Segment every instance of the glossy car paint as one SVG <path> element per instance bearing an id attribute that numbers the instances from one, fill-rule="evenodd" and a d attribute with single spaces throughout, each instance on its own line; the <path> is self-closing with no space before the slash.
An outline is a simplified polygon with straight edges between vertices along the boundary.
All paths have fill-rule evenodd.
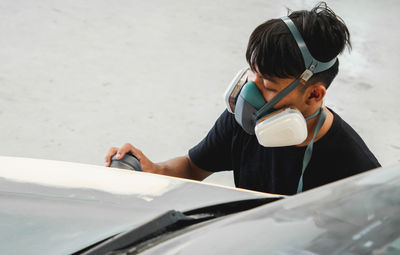
<path id="1" fill-rule="evenodd" d="M 260 254 L 285 255 L 330 255 L 343 254 L 347 255 L 374 254 L 400 254 L 400 166 L 374 170 L 319 188 L 238 214 L 229 216 L 180 235 L 143 252 L 143 254 Z"/>
<path id="2" fill-rule="evenodd" d="M 146 173 L 88 165 L 64 162 L 21 158 L 0 157 L 0 251 L 10 254 L 70 254 L 113 235 L 140 225 L 171 209 L 184 211 L 214 204 L 238 200 L 273 196 L 268 194 L 223 187 L 182 179 Z"/>

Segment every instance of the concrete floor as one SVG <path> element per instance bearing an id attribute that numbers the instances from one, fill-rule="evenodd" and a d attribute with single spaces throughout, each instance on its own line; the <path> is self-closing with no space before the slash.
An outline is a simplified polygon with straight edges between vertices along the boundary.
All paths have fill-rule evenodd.
<path id="1" fill-rule="evenodd" d="M 293 10 L 310 8 L 318 1 L 309 1 L 213 0 L 199 1 L 123 0 L 117 1 L 95 0 L 82 1 L 78 0 L 2 0 L 0 7 L 0 155 L 40 158 L 96 164 L 103 164 L 103 157 L 110 146 L 119 146 L 128 141 L 136 145 L 154 161 L 162 161 L 174 156 L 186 154 L 188 149 L 203 138 L 224 108 L 222 97 L 225 88 L 235 73 L 246 65 L 244 54 L 249 35 L 257 25 L 270 18 L 286 16 L 286 6 Z M 331 107 L 358 131 L 383 165 L 391 165 L 400 162 L 400 139 L 399 126 L 400 92 L 398 72 L 400 65 L 399 31 L 397 17 L 400 7 L 400 2 L 393 0 L 380 1 L 368 0 L 328 1 L 329 6 L 344 19 L 351 32 L 353 51 L 342 55 L 340 73 L 328 91 L 326 104 Z M 232 185 L 231 173 L 213 176 L 208 181 Z"/>

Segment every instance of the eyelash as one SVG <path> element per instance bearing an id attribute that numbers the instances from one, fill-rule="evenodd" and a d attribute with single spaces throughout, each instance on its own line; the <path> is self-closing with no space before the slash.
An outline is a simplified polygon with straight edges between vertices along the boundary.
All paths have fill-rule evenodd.
<path id="1" fill-rule="evenodd" d="M 264 86 L 265 90 L 272 92 L 274 92 L 275 94 L 276 90 L 268 88 Z"/>

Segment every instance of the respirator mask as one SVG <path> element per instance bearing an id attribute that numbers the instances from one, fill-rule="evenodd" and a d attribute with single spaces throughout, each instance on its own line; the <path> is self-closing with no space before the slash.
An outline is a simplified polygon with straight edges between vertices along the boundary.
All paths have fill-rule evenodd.
<path id="1" fill-rule="evenodd" d="M 275 109 L 272 107 L 292 91 L 299 85 L 305 85 L 314 73 L 318 73 L 326 70 L 333 66 L 336 61 L 337 57 L 327 62 L 321 62 L 312 57 L 300 33 L 293 22 L 289 17 L 281 18 L 288 27 L 298 46 L 301 52 L 306 69 L 299 77 L 285 88 L 269 101 L 266 101 L 254 82 L 247 80 L 248 69 L 244 69 L 239 72 L 232 81 L 225 92 L 224 96 L 228 111 L 234 114 L 235 119 L 245 132 L 251 135 L 255 134 L 259 143 L 265 147 L 275 147 L 296 145 L 304 142 L 307 137 L 308 133 L 306 121 L 319 115 L 320 117 L 312 140 L 307 147 L 303 162 L 303 169 L 298 189 L 300 193 L 302 189 L 302 177 L 305 169 L 311 157 L 313 140 L 320 129 L 325 120 L 326 115 L 322 108 L 306 118 L 297 109 L 288 107 L 280 109 Z"/>
<path id="2" fill-rule="evenodd" d="M 306 120 L 318 116 L 320 110 L 306 118 L 295 108 L 274 109 L 273 106 L 292 91 L 299 85 L 303 85 L 311 78 L 313 74 L 327 70 L 336 62 L 336 57 L 328 62 L 321 62 L 313 58 L 295 25 L 289 17 L 281 18 L 288 27 L 297 43 L 302 55 L 306 69 L 300 76 L 269 101 L 266 101 L 254 82 L 251 81 L 247 82 L 247 77 L 248 69 L 243 69 L 237 74 L 228 87 L 224 95 L 228 111 L 233 113 L 238 124 L 250 135 L 256 135 L 259 143 L 265 147 L 275 147 L 295 145 L 302 143 L 307 137 L 308 132 L 307 129 Z"/>

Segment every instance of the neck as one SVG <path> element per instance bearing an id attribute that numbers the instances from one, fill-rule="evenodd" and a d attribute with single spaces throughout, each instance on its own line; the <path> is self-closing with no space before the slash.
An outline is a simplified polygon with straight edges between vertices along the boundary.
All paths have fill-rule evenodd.
<path id="1" fill-rule="evenodd" d="M 324 106 L 322 110 L 326 112 L 326 118 L 324 123 L 314 139 L 314 142 L 318 141 L 321 138 L 326 134 L 332 125 L 333 121 L 333 114 Z M 314 118 L 307 121 L 308 136 L 304 142 L 296 146 L 302 147 L 300 146 L 307 146 L 311 141 L 314 135 L 314 132 L 318 122 L 320 115 L 318 115 L 318 116 Z"/>

